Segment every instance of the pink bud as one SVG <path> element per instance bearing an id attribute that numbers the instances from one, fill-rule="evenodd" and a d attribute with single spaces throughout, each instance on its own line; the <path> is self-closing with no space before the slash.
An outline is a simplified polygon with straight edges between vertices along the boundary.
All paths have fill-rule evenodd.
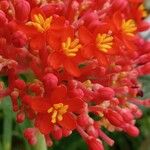
<path id="1" fill-rule="evenodd" d="M 19 31 L 15 32 L 12 36 L 12 42 L 14 46 L 18 48 L 23 48 L 21 47 L 25 46 L 26 42 L 27 42 L 27 38 L 25 34 L 23 32 Z"/>
<path id="2" fill-rule="evenodd" d="M 30 145 L 36 145 L 37 143 L 37 138 L 35 137 L 33 137 L 29 139 L 28 142 Z"/>
<path id="3" fill-rule="evenodd" d="M 125 124 L 124 131 L 127 132 L 130 136 L 134 137 L 137 137 L 139 134 L 140 133 L 138 128 L 132 125 L 128 124 L 126 126 Z"/>
<path id="4" fill-rule="evenodd" d="M 46 74 L 43 78 L 43 81 L 45 89 L 46 92 L 47 90 L 47 92 L 56 87 L 58 83 L 58 79 L 54 74 L 50 73 Z"/>
<path id="5" fill-rule="evenodd" d="M 69 93 L 70 97 L 74 97 L 81 98 L 82 99 L 84 95 L 83 91 L 80 89 L 72 89 L 72 91 L 71 89 Z"/>
<path id="6" fill-rule="evenodd" d="M 28 2 L 25 0 L 15 0 L 14 9 L 15 7 L 15 15 L 17 20 L 21 22 L 23 22 L 27 21 L 30 13 L 30 6 L 29 2 Z"/>
<path id="7" fill-rule="evenodd" d="M 79 115 L 77 119 L 77 122 L 80 126 L 85 127 L 88 125 L 89 121 L 89 117 L 86 113 L 82 113 L 84 114 Z"/>
<path id="8" fill-rule="evenodd" d="M 1 26 L 5 25 L 8 21 L 5 14 L 1 9 L 0 12 L 0 26 Z"/>
<path id="9" fill-rule="evenodd" d="M 59 126 L 55 125 L 52 132 L 53 137 L 57 140 L 60 140 L 62 137 L 62 130 Z"/>
<path id="10" fill-rule="evenodd" d="M 24 90 L 26 88 L 26 84 L 23 80 L 19 79 L 15 80 L 15 83 L 14 84 L 16 88 L 20 90 Z"/>
<path id="11" fill-rule="evenodd" d="M 9 6 L 9 2 L 6 0 L 1 0 L 0 3 L 0 9 L 5 12 L 6 11 L 8 10 Z"/>
<path id="12" fill-rule="evenodd" d="M 134 118 L 134 117 L 130 110 L 126 109 L 123 109 L 121 112 L 123 119 L 127 122 L 131 122 Z"/>
<path id="13" fill-rule="evenodd" d="M 86 142 L 87 142 L 88 146 L 89 146 L 89 150 L 104 150 L 104 148 L 100 140 L 92 137 L 89 137 Z"/>
<path id="14" fill-rule="evenodd" d="M 67 136 L 71 135 L 72 131 L 64 128 L 62 128 L 62 133 L 64 137 L 69 137 Z"/>
<path id="15" fill-rule="evenodd" d="M 113 89 L 108 87 L 102 87 L 104 88 L 100 88 L 98 91 L 97 96 L 100 101 L 106 100 L 110 100 L 114 97 L 115 93 Z"/>
<path id="16" fill-rule="evenodd" d="M 19 112 L 17 115 L 16 121 L 19 123 L 22 123 L 25 119 L 25 113 L 23 112 Z"/>
<path id="17" fill-rule="evenodd" d="M 123 117 L 117 112 L 110 109 L 106 110 L 104 114 L 105 116 L 109 121 L 112 125 L 119 127 L 121 127 L 124 123 Z"/>

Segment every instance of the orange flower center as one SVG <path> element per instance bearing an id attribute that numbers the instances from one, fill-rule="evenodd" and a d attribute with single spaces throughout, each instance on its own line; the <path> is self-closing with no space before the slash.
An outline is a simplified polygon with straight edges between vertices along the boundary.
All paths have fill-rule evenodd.
<path id="1" fill-rule="evenodd" d="M 38 31 L 42 33 L 46 31 L 51 27 L 52 17 L 51 15 L 49 18 L 44 19 L 44 17 L 40 14 L 36 14 L 38 15 L 34 15 L 34 17 L 33 21 L 30 21 L 26 23 L 26 25 L 31 26 L 32 26 L 38 30 Z"/>
<path id="2" fill-rule="evenodd" d="M 51 122 L 54 123 L 56 123 L 58 121 L 56 120 L 61 121 L 63 120 L 63 115 L 67 112 L 68 108 L 68 105 L 64 105 L 63 103 L 57 103 L 59 104 L 54 104 L 53 106 L 49 108 L 47 112 L 49 113 L 53 113 L 52 114 Z"/>
<path id="3" fill-rule="evenodd" d="M 107 53 L 112 47 L 113 43 L 113 38 L 114 40 L 113 36 L 112 36 L 108 34 L 101 34 L 99 33 L 96 38 L 96 41 L 98 49 L 103 52 Z"/>
<path id="4" fill-rule="evenodd" d="M 62 43 L 62 48 L 65 55 L 69 57 L 74 57 L 78 54 L 77 53 L 81 47 L 81 44 L 79 44 L 79 39 L 77 39 L 77 38 L 72 41 L 71 42 L 71 38 L 69 36 L 66 41 Z"/>
<path id="5" fill-rule="evenodd" d="M 122 29 L 125 34 L 130 36 L 134 36 L 134 32 L 138 29 L 137 28 L 135 21 L 132 19 L 127 20 L 123 19 L 122 24 Z"/>

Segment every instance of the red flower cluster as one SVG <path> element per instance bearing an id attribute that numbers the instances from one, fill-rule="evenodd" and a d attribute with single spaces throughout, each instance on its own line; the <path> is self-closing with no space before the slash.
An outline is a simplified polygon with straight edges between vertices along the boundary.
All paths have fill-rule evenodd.
<path id="1" fill-rule="evenodd" d="M 103 140 L 112 146 L 114 141 L 107 136 L 101 129 L 103 127 L 110 131 L 123 131 L 134 137 L 139 135 L 139 131 L 135 124 L 135 119 L 142 117 L 142 112 L 138 107 L 138 105 L 150 106 L 150 100 L 141 100 L 138 98 L 144 96 L 137 78 L 143 75 L 150 74 L 150 42 L 143 39 L 139 33 L 150 28 L 150 26 L 144 19 L 148 14 L 143 5 L 143 0 L 47 0 L 43 1 L 35 0 L 0 0 L 0 75 L 8 77 L 8 85 L 6 86 L 1 81 L 0 92 L 0 97 L 10 96 L 11 98 L 13 109 L 17 114 L 17 122 L 22 123 L 26 117 L 34 122 L 34 129 L 30 128 L 26 129 L 24 135 L 31 144 L 35 144 L 36 140 L 35 135 L 38 130 L 44 135 L 48 145 L 52 145 L 51 136 L 58 140 L 69 135 L 76 129 L 88 145 L 90 150 L 104 150 L 103 145 L 101 140 Z M 100 119 L 96 119 L 90 116 L 95 116 Z M 20 77 L 23 75 L 26 79 Z"/>

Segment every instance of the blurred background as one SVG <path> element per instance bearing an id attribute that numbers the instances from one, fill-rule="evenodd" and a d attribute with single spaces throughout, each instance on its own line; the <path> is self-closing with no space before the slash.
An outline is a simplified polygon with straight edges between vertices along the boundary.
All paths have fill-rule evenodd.
<path id="1" fill-rule="evenodd" d="M 20 124 L 16 123 L 15 118 L 15 113 L 12 112 L 10 103 L 9 98 L 5 98 L 7 100 L 0 102 L 0 150 L 38 150 L 37 147 L 31 146 L 26 141 L 23 136 L 23 132 L 25 128 L 30 127 L 32 126 L 30 122 L 27 119 L 24 123 Z M 105 150 L 150 150 L 150 109 L 141 107 L 144 113 L 142 119 L 138 120 L 136 124 L 139 128 L 141 132 L 140 136 L 136 138 L 129 137 L 129 136 L 124 133 L 107 133 L 109 136 L 115 140 L 115 144 L 113 147 L 109 147 L 108 145 L 104 143 L 105 147 Z M 87 146 L 84 142 L 76 132 L 75 132 L 69 137 L 65 138 L 58 142 L 54 140 L 54 144 L 52 148 L 49 148 L 49 150 L 87 150 Z M 146 98 L 150 97 L 150 76 L 146 76 L 139 79 L 140 82 L 143 83 L 144 97 L 145 98 Z M 145 38 L 150 40 L 150 31 L 143 33 L 142 34 Z M 150 10 L 150 0 L 146 0 L 145 6 Z M 0 78 L 0 79 L 4 81 L 6 79 L 4 78 Z M 150 22 L 150 17 L 146 19 Z"/>

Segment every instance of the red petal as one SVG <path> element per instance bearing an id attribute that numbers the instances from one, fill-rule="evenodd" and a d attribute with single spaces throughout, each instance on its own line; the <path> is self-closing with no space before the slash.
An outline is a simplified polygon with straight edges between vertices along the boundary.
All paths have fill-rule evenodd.
<path id="1" fill-rule="evenodd" d="M 53 124 L 51 122 L 49 114 L 38 114 L 35 121 L 35 125 L 40 131 L 42 133 L 46 135 L 50 133 L 52 130 Z"/>
<path id="2" fill-rule="evenodd" d="M 67 60 L 64 60 L 64 67 L 66 71 L 70 74 L 75 77 L 79 77 L 80 75 L 80 70 L 76 64 L 69 59 L 65 59 Z"/>
<path id="3" fill-rule="evenodd" d="M 36 112 L 44 113 L 47 112 L 47 111 L 50 107 L 51 104 L 50 103 L 48 100 L 40 97 L 33 97 L 35 98 L 31 98 L 29 102 L 30 107 Z"/>
<path id="4" fill-rule="evenodd" d="M 59 122 L 58 123 L 64 128 L 70 130 L 74 130 L 75 129 L 77 124 L 76 125 L 76 121 L 70 113 L 67 113 L 63 115 L 63 120 Z"/>
<path id="5" fill-rule="evenodd" d="M 54 54 L 50 54 L 48 57 L 48 61 L 47 59 L 49 65 L 53 67 L 55 69 L 57 69 L 61 66 L 62 62 L 61 55 L 60 57 L 59 53 L 52 53 Z"/>
<path id="6" fill-rule="evenodd" d="M 59 30 L 63 28 L 64 28 L 65 22 L 65 18 L 63 17 L 53 17 L 52 25 L 51 26 L 51 30 Z"/>
<path id="7" fill-rule="evenodd" d="M 79 36 L 80 42 L 84 44 L 88 44 L 93 42 L 93 36 L 88 30 L 88 29 L 83 26 L 79 29 Z"/>
<path id="8" fill-rule="evenodd" d="M 74 112 L 78 112 L 82 110 L 85 106 L 84 100 L 83 102 L 81 99 L 75 98 L 71 98 L 73 99 L 69 99 L 65 102 L 69 105 L 69 110 L 67 111 Z"/>
<path id="9" fill-rule="evenodd" d="M 56 104 L 54 103 L 59 103 L 63 102 L 63 98 L 64 100 L 67 94 L 67 90 L 65 86 L 62 85 L 54 89 L 54 92 L 53 90 L 50 100 L 51 98 L 51 103 Z"/>
<path id="10" fill-rule="evenodd" d="M 30 46 L 32 50 L 38 50 L 43 48 L 47 45 L 46 44 L 44 36 L 42 36 L 41 34 L 39 35 L 38 36 L 33 38 L 30 43 Z"/>
<path id="11" fill-rule="evenodd" d="M 116 25 L 116 27 L 118 31 L 121 27 L 122 19 L 121 13 L 122 12 L 118 11 L 113 15 L 113 20 L 115 27 Z"/>
<path id="12" fill-rule="evenodd" d="M 62 35 L 62 39 L 61 39 L 63 42 L 66 41 L 69 36 L 72 40 L 74 37 L 74 29 L 71 27 L 66 27 L 68 28 L 64 28 L 63 31 Z"/>
<path id="13" fill-rule="evenodd" d="M 97 59 L 100 64 L 100 65 L 104 66 L 108 66 L 108 62 L 107 57 L 103 54 L 99 52 L 96 52 L 96 57 Z"/>
<path id="14" fill-rule="evenodd" d="M 53 32 L 50 30 L 51 31 L 47 31 L 47 41 L 51 48 L 55 50 L 59 50 L 61 45 L 60 42 L 61 44 L 60 37 L 60 32 L 58 36 L 57 32 Z"/>
<path id="15" fill-rule="evenodd" d="M 93 57 L 94 52 L 93 54 L 93 52 L 95 48 L 96 47 L 92 44 L 88 44 L 86 45 L 83 47 L 82 47 L 81 51 L 81 55 L 86 58 L 90 58 Z"/>

